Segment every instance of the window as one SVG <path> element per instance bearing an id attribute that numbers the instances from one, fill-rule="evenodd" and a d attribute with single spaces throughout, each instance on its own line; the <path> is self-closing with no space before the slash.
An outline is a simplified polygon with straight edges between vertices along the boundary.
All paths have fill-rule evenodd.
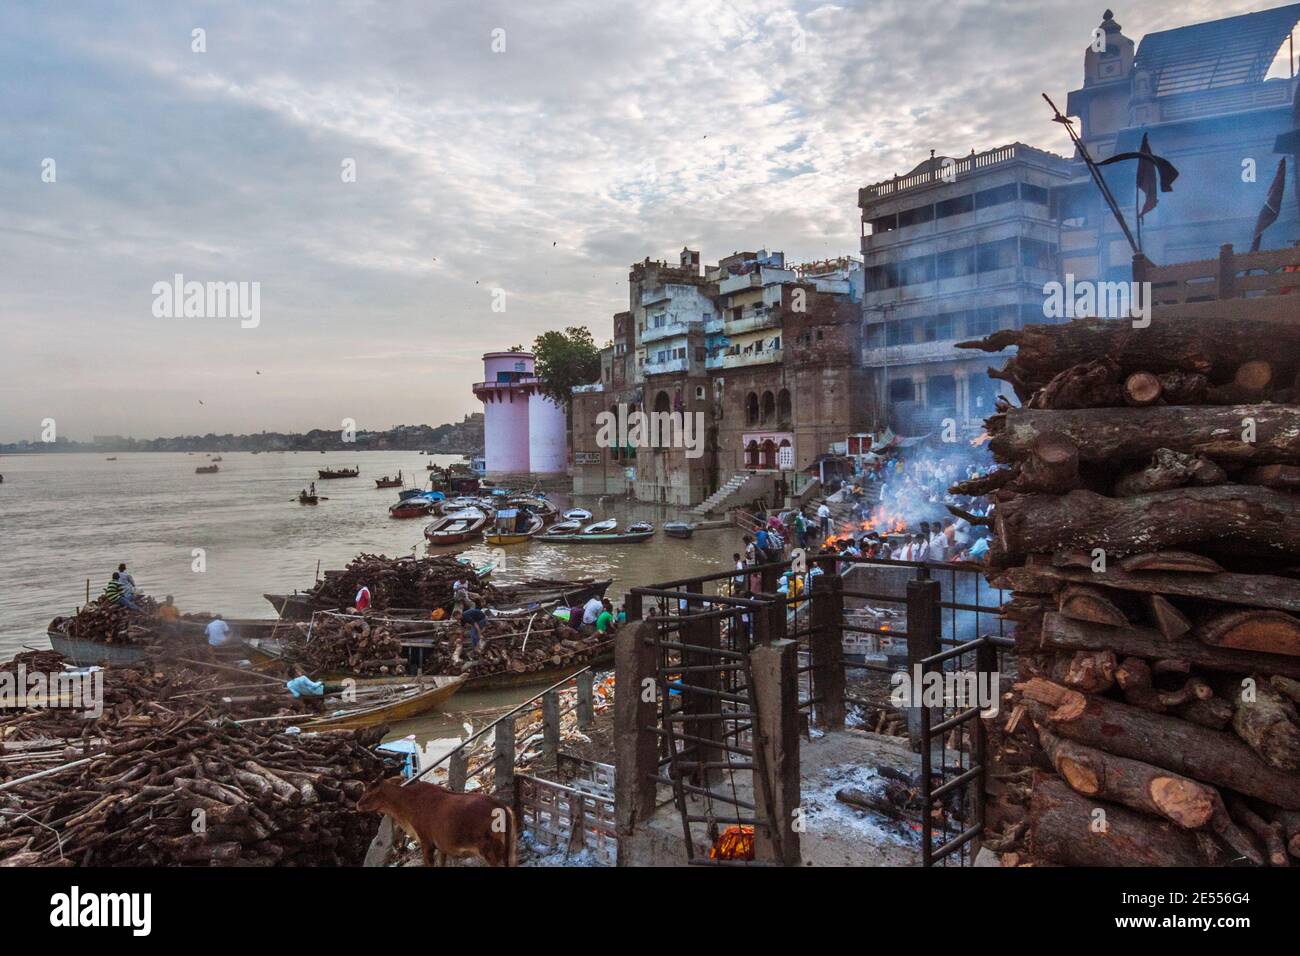
<path id="1" fill-rule="evenodd" d="M 954 329 L 953 316 L 951 314 L 930 317 L 924 320 L 924 335 L 925 341 L 944 341 L 954 338 Z"/>
<path id="2" fill-rule="evenodd" d="M 1018 244 L 1015 238 L 980 244 L 977 249 L 977 267 L 979 272 L 985 272 L 1015 267 L 1018 260 Z"/>
<path id="3" fill-rule="evenodd" d="M 936 204 L 935 211 L 936 220 L 974 211 L 974 201 L 972 195 L 968 194 L 943 201 Z"/>
<path id="4" fill-rule="evenodd" d="M 972 274 L 975 270 L 975 251 L 973 247 L 952 250 L 937 255 L 936 272 L 939 279 L 953 278 Z"/>
<path id="5" fill-rule="evenodd" d="M 1049 191 L 1043 187 L 1027 183 L 1021 183 L 1020 188 L 1020 195 L 1023 200 L 1044 206 L 1049 206 Z"/>
<path id="6" fill-rule="evenodd" d="M 913 401 L 915 398 L 915 385 L 911 379 L 895 379 L 890 382 L 889 392 L 891 401 L 896 402 Z"/>
<path id="7" fill-rule="evenodd" d="M 866 326 L 866 346 L 869 348 L 879 348 L 885 345 L 886 323 L 877 323 Z"/>
<path id="8" fill-rule="evenodd" d="M 759 400 L 756 392 L 749 392 L 745 401 L 745 415 L 746 423 L 751 424 L 757 424 L 759 416 Z"/>
<path id="9" fill-rule="evenodd" d="M 866 235 L 872 235 L 884 233 L 895 230 L 898 226 L 897 216 L 894 213 L 890 215 L 869 220 L 865 223 L 866 227 Z"/>
<path id="10" fill-rule="evenodd" d="M 931 222 L 934 218 L 934 207 L 930 205 L 924 206 L 902 211 L 898 215 L 898 224 L 899 228 Z"/>
<path id="11" fill-rule="evenodd" d="M 893 263 L 870 267 L 865 272 L 866 292 L 878 291 L 893 288 L 898 285 L 897 274 L 897 268 Z"/>
<path id="12" fill-rule="evenodd" d="M 976 208 L 983 209 L 1017 201 L 1018 196 L 1018 188 L 1015 182 L 981 191 L 975 193 Z"/>
<path id="13" fill-rule="evenodd" d="M 1048 243 L 1030 239 L 1022 239 L 1020 244 L 1021 264 L 1027 267 L 1050 271 L 1054 271 L 1055 265 L 1055 247 Z"/>
<path id="14" fill-rule="evenodd" d="M 965 324 L 965 334 L 972 337 L 985 336 L 997 330 L 998 324 L 996 310 L 988 307 L 969 310 L 966 315 Z"/>
<path id="15" fill-rule="evenodd" d="M 927 381 L 927 404 L 931 409 L 950 413 L 956 411 L 956 384 L 953 375 L 939 375 L 930 377 Z"/>
<path id="16" fill-rule="evenodd" d="M 705 399 L 705 393 L 706 395 L 705 387 L 701 385 L 697 385 L 695 389 L 695 397 L 697 401 L 701 401 Z"/>
<path id="17" fill-rule="evenodd" d="M 762 397 L 762 404 L 761 423 L 768 423 L 772 421 L 775 416 L 776 403 L 775 397 L 771 391 L 766 391 Z"/>
<path id="18" fill-rule="evenodd" d="M 918 284 L 934 280 L 935 274 L 935 260 L 933 256 L 924 256 L 903 261 L 899 266 L 899 284 L 903 286 Z"/>

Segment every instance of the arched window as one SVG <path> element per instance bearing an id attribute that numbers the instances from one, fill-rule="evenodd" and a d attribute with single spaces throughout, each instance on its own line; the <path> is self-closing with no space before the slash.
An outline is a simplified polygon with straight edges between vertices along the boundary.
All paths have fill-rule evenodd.
<path id="1" fill-rule="evenodd" d="M 763 442 L 761 449 L 761 462 L 760 467 L 766 469 L 776 469 L 776 445 L 770 438 Z"/>
<path id="2" fill-rule="evenodd" d="M 791 449 L 792 447 L 789 439 L 782 439 L 778 447 L 777 454 L 777 462 L 779 467 L 781 463 L 781 458 L 786 449 Z M 793 464 L 793 459 L 792 454 L 788 456 L 792 466 Z"/>
<path id="3" fill-rule="evenodd" d="M 792 405 L 790 393 L 788 389 L 782 388 L 779 392 L 777 398 L 777 420 L 781 422 L 790 422 L 792 417 Z"/>
<path id="4" fill-rule="evenodd" d="M 759 467 L 759 449 L 756 441 L 751 440 L 745 448 L 744 457 L 744 465 L 748 468 L 755 468 Z"/>
<path id="5" fill-rule="evenodd" d="M 656 396 L 654 406 L 654 412 L 658 413 L 663 412 L 672 412 L 672 400 L 667 391 L 660 391 Z"/>
<path id="6" fill-rule="evenodd" d="M 759 400 L 756 392 L 751 392 L 746 396 L 745 405 L 745 419 L 747 424 L 756 424 L 759 419 Z"/>
<path id="7" fill-rule="evenodd" d="M 762 403 L 761 422 L 766 423 L 772 421 L 775 416 L 775 412 L 776 404 L 774 394 L 770 391 L 765 391 L 762 397 Z"/>

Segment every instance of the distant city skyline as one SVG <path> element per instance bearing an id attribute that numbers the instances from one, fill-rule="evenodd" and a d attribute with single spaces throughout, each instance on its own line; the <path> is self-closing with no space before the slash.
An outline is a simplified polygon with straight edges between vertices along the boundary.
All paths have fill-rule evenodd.
<path id="1" fill-rule="evenodd" d="M 492 1 L 481 3 L 151 5 L 7 3 L 0 11 L 0 72 L 10 93 L 0 117 L 0 253 L 6 262 L 0 278 L 0 443 L 40 439 L 46 418 L 67 438 L 309 431 L 351 418 L 361 430 L 384 430 L 404 422 L 452 423 L 482 408 L 469 389 L 482 374 L 481 353 L 532 342 L 544 330 L 586 324 L 603 344 L 614 312 L 627 308 L 627 266 L 645 257 L 672 259 L 687 244 L 710 262 L 739 249 L 782 249 L 792 263 L 858 252 L 857 188 L 909 170 L 929 154 L 959 155 L 1017 141 L 1069 155 L 1068 141 L 1038 94 L 1058 100 L 1081 79 L 1082 54 L 1107 5 L 1045 0 L 998 8 L 969 0 L 888 0 L 847 5 L 781 0 L 646 5 L 603 0 L 540 8 Z M 1128 37 L 1279 5 L 1255 0 L 1153 0 L 1111 6 Z M 185 284 L 204 284 L 187 319 Z"/>

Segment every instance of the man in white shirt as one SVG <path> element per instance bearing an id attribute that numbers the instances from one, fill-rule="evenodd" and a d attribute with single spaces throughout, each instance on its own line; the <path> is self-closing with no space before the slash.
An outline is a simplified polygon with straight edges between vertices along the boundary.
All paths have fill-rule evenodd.
<path id="1" fill-rule="evenodd" d="M 829 537 L 830 533 L 830 509 L 824 501 L 818 506 L 817 515 L 823 537 Z"/>
<path id="2" fill-rule="evenodd" d="M 603 605 L 599 597 L 593 597 L 584 605 L 582 623 L 584 626 L 589 625 L 594 627 L 596 621 L 603 609 Z"/>
<path id="3" fill-rule="evenodd" d="M 218 647 L 234 642 L 230 637 L 230 629 L 219 613 L 209 623 L 205 629 L 209 646 Z"/>
<path id="4" fill-rule="evenodd" d="M 947 560 L 947 551 L 948 543 L 947 538 L 937 523 L 933 527 L 929 542 L 929 560 L 937 562 L 943 562 Z"/>

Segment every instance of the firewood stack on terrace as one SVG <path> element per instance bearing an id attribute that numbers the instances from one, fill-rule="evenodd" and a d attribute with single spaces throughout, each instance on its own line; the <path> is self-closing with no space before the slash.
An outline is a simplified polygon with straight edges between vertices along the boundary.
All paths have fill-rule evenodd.
<path id="1" fill-rule="evenodd" d="M 1300 504 L 1300 321 L 1190 317 L 1171 309 L 1141 329 L 1125 321 L 1085 320 L 999 332 L 963 347 L 995 351 L 1018 345 L 1018 353 L 992 375 L 1011 384 L 1024 408 L 1001 399 L 988 427 L 1000 471 L 953 487 L 960 494 L 989 494 L 996 503 L 990 581 L 1015 593 L 1003 612 L 1013 620 L 1020 676 L 989 729 L 998 761 L 990 778 L 986 846 L 1001 851 L 1003 865 L 1288 865 L 1300 859 Z"/>

